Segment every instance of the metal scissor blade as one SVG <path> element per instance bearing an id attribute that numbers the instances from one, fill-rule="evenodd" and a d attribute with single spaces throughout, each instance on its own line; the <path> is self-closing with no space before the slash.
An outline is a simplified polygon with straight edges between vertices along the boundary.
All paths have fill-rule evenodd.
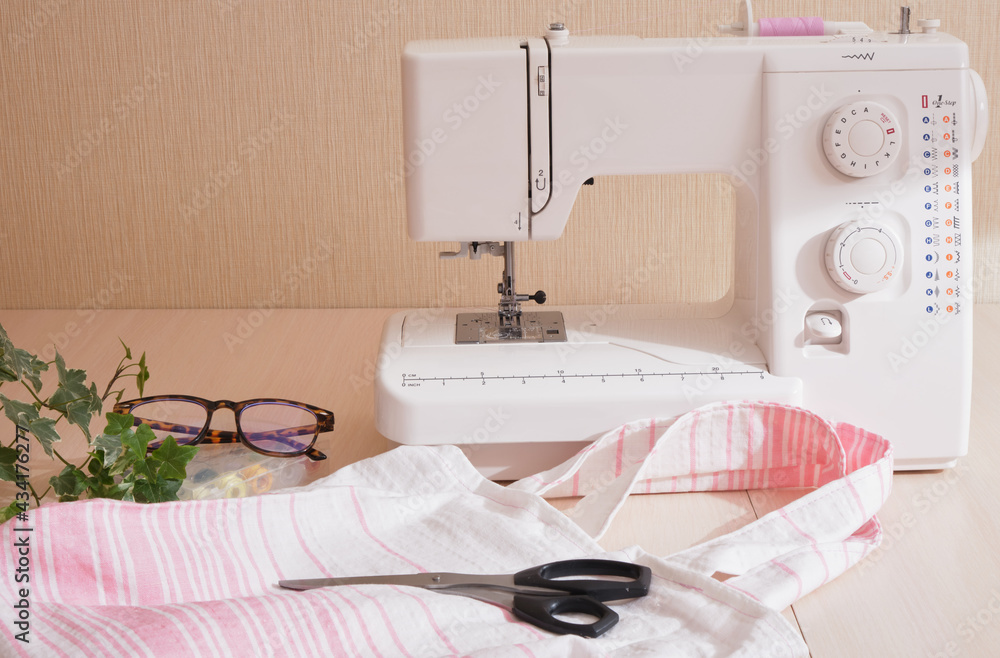
<path id="1" fill-rule="evenodd" d="M 297 580 L 283 580 L 278 583 L 280 587 L 297 590 L 308 590 L 322 587 L 335 586 L 377 584 L 392 584 L 425 588 L 430 589 L 445 589 L 458 586 L 466 586 L 472 583 L 499 586 L 513 586 L 512 576 L 493 577 L 441 572 L 429 572 L 419 574 L 385 575 Z"/>
<path id="2" fill-rule="evenodd" d="M 433 574 L 414 574 L 408 575 L 373 576 L 292 580 L 283 580 L 278 582 L 279 586 L 287 589 L 304 590 L 333 586 L 376 584 L 392 584 L 425 587 L 433 584 Z"/>

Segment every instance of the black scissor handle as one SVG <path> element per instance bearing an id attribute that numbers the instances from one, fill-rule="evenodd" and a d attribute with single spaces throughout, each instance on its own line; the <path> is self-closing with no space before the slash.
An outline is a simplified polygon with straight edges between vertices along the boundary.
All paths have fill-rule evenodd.
<path id="1" fill-rule="evenodd" d="M 552 589 L 578 595 L 588 596 L 598 601 L 614 601 L 645 596 L 648 592 L 651 580 L 651 570 L 647 567 L 627 562 L 598 559 L 575 559 L 549 563 L 527 569 L 514 574 L 514 585 Z M 564 579 L 579 576 L 600 576 L 630 579 L 628 580 L 602 580 L 598 578 Z"/>
<path id="2" fill-rule="evenodd" d="M 616 624 L 619 619 L 618 614 L 602 603 L 588 596 L 579 595 L 559 596 L 545 596 L 518 594 L 514 596 L 512 610 L 517 617 L 545 630 L 559 634 L 570 634 L 586 637 L 598 637 Z M 575 623 L 559 619 L 555 616 L 567 613 L 582 613 L 598 618 L 593 623 Z"/>

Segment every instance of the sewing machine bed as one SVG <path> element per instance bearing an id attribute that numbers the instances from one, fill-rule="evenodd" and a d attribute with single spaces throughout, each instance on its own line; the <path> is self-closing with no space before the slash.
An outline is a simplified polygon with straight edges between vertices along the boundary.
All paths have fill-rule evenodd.
<path id="1" fill-rule="evenodd" d="M 634 306 L 562 307 L 568 339 L 565 343 L 535 343 L 464 345 L 455 343 L 455 309 L 434 317 L 423 311 L 396 313 L 384 328 L 376 400 L 376 423 L 381 434 L 398 444 L 458 444 L 482 473 L 494 479 L 513 479 L 556 465 L 605 432 L 625 422 L 644 417 L 672 417 L 712 401 L 756 398 L 801 405 L 801 380 L 770 375 L 764 357 L 751 338 L 754 334 L 749 305 L 738 303 L 722 318 L 664 318 L 656 307 Z"/>

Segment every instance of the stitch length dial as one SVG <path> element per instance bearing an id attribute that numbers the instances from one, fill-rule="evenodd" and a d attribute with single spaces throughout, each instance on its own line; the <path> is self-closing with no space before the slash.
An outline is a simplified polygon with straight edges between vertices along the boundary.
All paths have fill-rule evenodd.
<path id="1" fill-rule="evenodd" d="M 828 241 L 825 255 L 828 273 L 840 287 L 850 292 L 858 294 L 877 292 L 890 284 L 896 271 L 902 264 L 903 255 L 900 242 L 891 229 L 879 223 L 864 223 L 857 221 L 850 221 L 837 228 Z"/>
<path id="2" fill-rule="evenodd" d="M 841 107 L 832 114 L 824 129 L 824 151 L 831 164 L 840 172 L 852 177 L 860 178 L 875 175 L 887 169 L 895 160 L 898 155 L 902 141 L 898 123 L 892 113 L 885 107 L 877 103 L 864 101 L 852 103 Z"/>

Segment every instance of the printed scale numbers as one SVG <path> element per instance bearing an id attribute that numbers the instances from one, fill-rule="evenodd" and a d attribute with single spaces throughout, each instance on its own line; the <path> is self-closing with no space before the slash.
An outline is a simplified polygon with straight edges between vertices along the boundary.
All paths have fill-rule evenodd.
<path id="1" fill-rule="evenodd" d="M 483 371 L 479 375 L 438 377 L 422 377 L 415 374 L 402 374 L 402 386 L 419 386 L 424 383 L 439 382 L 443 385 L 452 382 L 488 384 L 486 382 L 518 381 L 522 384 L 538 381 L 557 381 L 564 384 L 574 380 L 598 380 L 602 383 L 626 380 L 644 382 L 648 379 L 674 377 L 682 381 L 689 377 L 711 376 L 724 381 L 727 376 L 753 376 L 761 380 L 765 379 L 765 370 L 724 370 L 720 367 L 713 367 L 709 370 L 701 370 L 678 372 L 647 372 L 637 368 L 632 372 L 606 373 L 568 373 L 558 369 L 554 374 L 496 375 L 488 375 Z"/>

